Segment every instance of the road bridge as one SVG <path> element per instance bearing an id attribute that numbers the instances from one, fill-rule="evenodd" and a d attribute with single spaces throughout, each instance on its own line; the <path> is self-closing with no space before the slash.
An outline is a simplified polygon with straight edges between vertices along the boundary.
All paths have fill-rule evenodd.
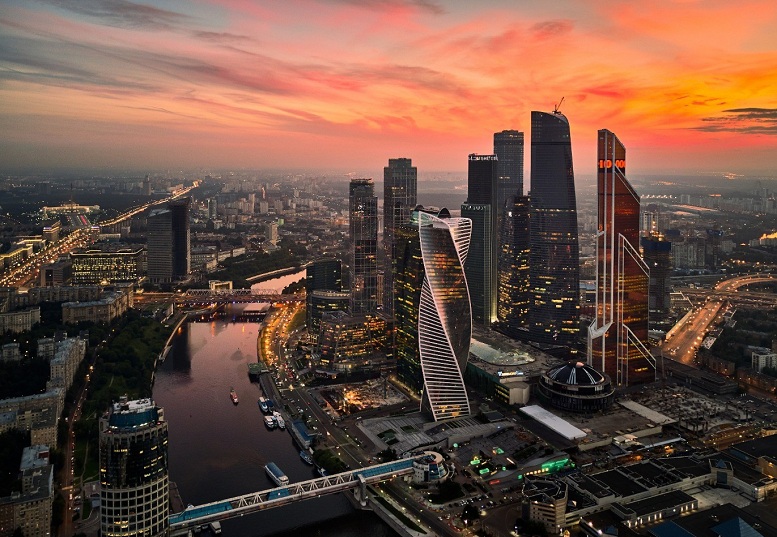
<path id="1" fill-rule="evenodd" d="M 169 520 L 169 535 L 174 536 L 187 535 L 189 530 L 210 523 L 282 506 L 320 496 L 356 489 L 356 495 L 360 502 L 366 504 L 366 487 L 371 484 L 391 479 L 398 476 L 407 475 L 413 472 L 413 464 L 418 457 L 411 457 L 371 466 L 275 488 L 196 506 L 191 506 L 182 512 L 170 515 Z"/>
<path id="2" fill-rule="evenodd" d="M 176 296 L 176 303 L 180 305 L 201 305 L 222 304 L 236 302 L 246 303 L 251 302 L 299 302 L 305 300 L 305 294 L 282 294 L 280 290 L 256 289 L 219 289 L 215 290 L 205 289 L 191 289 L 182 295 Z"/>

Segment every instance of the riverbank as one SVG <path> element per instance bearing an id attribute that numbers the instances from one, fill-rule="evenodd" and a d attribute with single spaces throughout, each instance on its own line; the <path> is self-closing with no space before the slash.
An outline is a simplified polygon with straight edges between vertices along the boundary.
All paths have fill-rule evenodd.
<path id="1" fill-rule="evenodd" d="M 302 267 L 298 265 L 295 266 L 279 269 L 272 271 L 259 274 L 245 278 L 245 280 L 251 283 L 260 283 L 265 280 L 274 278 L 295 272 L 299 272 Z"/>

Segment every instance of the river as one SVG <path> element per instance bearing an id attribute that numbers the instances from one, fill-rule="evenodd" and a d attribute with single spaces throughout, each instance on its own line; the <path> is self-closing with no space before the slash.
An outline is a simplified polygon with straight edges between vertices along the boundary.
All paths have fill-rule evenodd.
<path id="1" fill-rule="evenodd" d="M 282 291 L 285 287 L 306 277 L 306 271 L 304 269 L 300 271 L 255 283 L 251 285 L 251 289 L 259 290 Z"/>
<path id="2" fill-rule="evenodd" d="M 263 465 L 273 460 L 294 482 L 315 478 L 312 467 L 303 463 L 289 432 L 277 430 L 269 431 L 264 427 L 257 399 L 262 393 L 259 385 L 248 381 L 247 362 L 256 360 L 256 345 L 259 323 L 235 323 L 220 320 L 207 323 L 187 323 L 174 338 L 173 348 L 157 372 L 153 393 L 156 403 L 162 407 L 169 425 L 169 478 L 177 484 L 184 503 L 196 505 L 275 487 L 265 473 Z M 255 537 L 273 535 L 288 537 L 396 537 L 395 533 L 372 513 L 356 511 L 341 493 L 222 522 L 225 537 Z M 234 406 L 229 396 L 231 386 L 235 389 L 241 401 Z"/>

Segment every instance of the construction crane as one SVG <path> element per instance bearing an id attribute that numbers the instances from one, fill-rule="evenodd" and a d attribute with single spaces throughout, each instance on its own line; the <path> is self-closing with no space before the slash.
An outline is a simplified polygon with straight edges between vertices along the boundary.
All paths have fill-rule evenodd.
<path id="1" fill-rule="evenodd" d="M 561 101 L 560 99 L 559 103 L 554 106 L 554 114 L 560 114 L 560 109 L 561 105 L 564 101 L 565 97 L 562 96 Z"/>

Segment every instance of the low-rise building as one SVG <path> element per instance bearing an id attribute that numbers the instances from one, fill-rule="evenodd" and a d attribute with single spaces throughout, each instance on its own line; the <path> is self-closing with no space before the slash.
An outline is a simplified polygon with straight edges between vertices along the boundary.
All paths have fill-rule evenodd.
<path id="1" fill-rule="evenodd" d="M 49 463 L 49 456 L 48 445 L 34 445 L 24 449 L 20 465 L 20 471 L 22 478 L 22 489 L 4 498 L 0 498 L 0 534 L 10 536 L 18 527 L 25 537 L 47 537 L 51 535 L 51 521 L 54 492 L 53 482 L 54 470 L 53 465 Z"/>
<path id="2" fill-rule="evenodd" d="M 127 310 L 133 306 L 133 300 L 134 292 L 131 286 L 122 288 L 117 287 L 115 291 L 106 291 L 99 300 L 84 302 L 67 302 L 62 305 L 62 310 L 63 322 L 67 324 L 76 324 L 83 321 L 88 321 L 98 323 L 109 323 L 114 319 L 124 314 Z"/>
<path id="3" fill-rule="evenodd" d="M 112 284 L 123 283 L 137 283 L 143 274 L 143 264 L 145 249 L 141 246 L 122 246 L 105 246 L 101 248 L 94 248 L 78 250 L 71 253 L 73 277 L 73 283 L 77 285 Z"/>
<path id="4" fill-rule="evenodd" d="M 35 307 L 24 310 L 4 313 L 0 313 L 0 333 L 8 332 L 17 333 L 28 331 L 36 324 L 40 322 L 40 307 Z"/>

